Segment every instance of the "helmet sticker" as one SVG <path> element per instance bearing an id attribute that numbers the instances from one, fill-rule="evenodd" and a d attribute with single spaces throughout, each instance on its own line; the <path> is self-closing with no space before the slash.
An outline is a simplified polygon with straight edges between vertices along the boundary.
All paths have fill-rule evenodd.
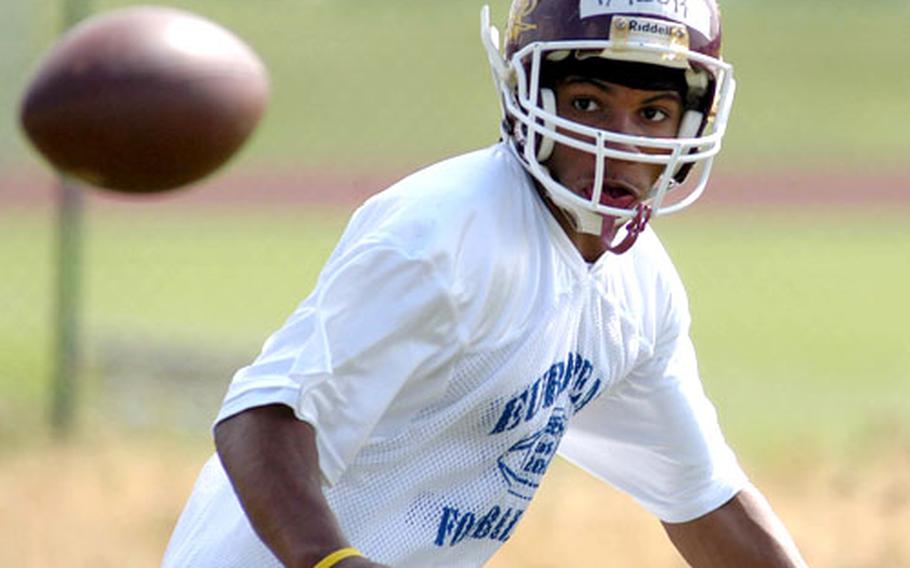
<path id="1" fill-rule="evenodd" d="M 509 38 L 513 41 L 517 41 L 521 34 L 527 31 L 538 29 L 536 24 L 526 22 L 525 19 L 532 14 L 539 4 L 539 0 L 517 0 L 513 5 L 509 20 L 508 31 Z"/>
<path id="2" fill-rule="evenodd" d="M 706 36 L 710 36 L 711 22 L 710 11 L 704 0 L 580 0 L 579 10 L 581 19 L 597 16 L 617 14 L 642 14 L 658 16 L 683 23 Z"/>
<path id="3" fill-rule="evenodd" d="M 689 67 L 685 53 L 689 48 L 689 39 L 688 28 L 684 25 L 653 18 L 620 16 L 612 18 L 610 37 L 615 44 L 614 48 L 607 57 L 634 61 L 639 60 L 660 65 L 683 68 Z M 651 45 L 666 48 L 666 51 L 640 54 L 630 54 L 623 52 L 626 47 L 637 45 Z"/>

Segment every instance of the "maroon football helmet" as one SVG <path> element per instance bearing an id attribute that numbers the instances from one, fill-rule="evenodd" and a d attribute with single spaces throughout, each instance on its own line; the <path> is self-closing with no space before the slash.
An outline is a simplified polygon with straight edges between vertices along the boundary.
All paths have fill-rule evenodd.
<path id="1" fill-rule="evenodd" d="M 657 215 L 675 212 L 694 202 L 704 191 L 715 155 L 720 149 L 735 90 L 732 67 L 720 57 L 721 32 L 719 11 L 715 0 L 513 0 L 502 53 L 497 29 L 491 26 L 488 7 L 482 11 L 482 35 L 503 109 L 502 134 L 531 175 L 541 184 L 555 203 L 571 215 L 579 231 L 600 234 L 604 216 L 641 221 L 641 209 L 619 209 L 600 204 L 607 159 L 663 164 L 664 170 L 652 189 L 646 204 Z M 590 62 L 610 71 L 606 80 L 636 88 L 647 88 L 641 78 L 665 77 L 667 84 L 678 85 L 686 109 L 676 138 L 652 138 L 599 129 L 561 118 L 556 114 L 555 97 L 548 80 L 548 71 L 566 64 L 581 68 Z M 594 190 L 590 198 L 582 197 L 552 178 L 545 166 L 555 143 L 562 143 L 591 153 L 596 159 Z M 700 171 L 692 183 L 686 184 L 688 191 L 671 203 L 664 201 L 669 190 L 685 181 L 693 169 Z"/>

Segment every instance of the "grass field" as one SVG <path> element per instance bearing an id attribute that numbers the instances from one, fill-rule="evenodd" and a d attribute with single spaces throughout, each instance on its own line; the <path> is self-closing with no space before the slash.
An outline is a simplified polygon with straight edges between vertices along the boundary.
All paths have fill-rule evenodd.
<path id="1" fill-rule="evenodd" d="M 902 215 L 877 214 L 874 227 L 834 213 L 807 226 L 803 220 L 771 215 L 725 217 L 693 214 L 659 223 L 689 289 L 704 377 L 733 439 L 752 456 L 767 458 L 794 450 L 844 453 L 888 429 L 910 427 L 910 335 L 896 312 L 903 306 L 910 265 L 894 259 L 910 258 L 910 244 Z M 343 225 L 342 212 L 296 215 L 292 212 L 200 215 L 187 212 L 162 215 L 123 205 L 118 211 L 90 214 L 84 252 L 84 332 L 89 378 L 123 349 L 136 356 L 169 346 L 205 356 L 211 352 L 241 364 L 307 293 Z M 0 296 L 9 304 L 0 328 L 5 346 L 0 361 L 9 372 L 0 376 L 0 395 L 29 409 L 46 393 L 38 378 L 46 376 L 50 325 L 50 224 L 44 216 L 21 214 L 0 217 L 0 264 L 13 268 L 0 283 Z M 220 393 L 227 376 L 210 376 L 212 390 Z"/>
<path id="2" fill-rule="evenodd" d="M 496 137 L 498 112 L 479 39 L 479 2 L 464 0 L 433 2 L 410 0 L 359 1 L 271 0 L 255 3 L 232 0 L 165 0 L 161 3 L 198 11 L 234 29 L 260 53 L 272 72 L 274 97 L 269 112 L 247 154 L 247 161 L 352 169 L 409 166 L 489 142 Z M 910 115 L 910 75 L 896 71 L 905 67 L 905 30 L 910 17 L 910 4 L 901 0 L 811 2 L 729 0 L 724 3 L 726 57 L 736 65 L 739 88 L 723 163 L 731 167 L 776 165 L 791 167 L 900 166 L 906 149 L 905 117 Z M 46 50 L 60 28 L 60 2 L 7 0 L 0 26 L 0 107 L 11 108 L 39 56 Z M 14 126 L 14 112 L 0 114 L 0 168 L 18 164 L 27 154 Z M 98 11 L 133 3 L 125 0 L 97 0 L 88 4 Z M 508 1 L 490 1 L 495 21 L 505 22 Z"/>

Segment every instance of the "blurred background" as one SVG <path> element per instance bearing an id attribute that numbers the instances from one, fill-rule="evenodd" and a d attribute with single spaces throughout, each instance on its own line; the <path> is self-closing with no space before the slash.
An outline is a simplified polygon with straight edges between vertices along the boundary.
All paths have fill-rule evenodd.
<path id="1" fill-rule="evenodd" d="M 266 118 L 248 146 L 227 168 L 192 189 L 164 196 L 130 200 L 86 188 L 77 273 L 76 363 L 70 395 L 71 419 L 54 412 L 58 247 L 56 178 L 27 146 L 17 127 L 17 102 L 29 75 L 64 26 L 63 0 L 3 0 L 0 30 L 0 566 L 156 566 L 198 469 L 211 451 L 210 427 L 233 371 L 254 358 L 264 340 L 307 294 L 354 206 L 415 167 L 495 142 L 499 112 L 479 38 L 478 1 L 358 0 L 205 0 L 161 2 L 200 13 L 232 29 L 258 52 L 271 72 L 273 96 Z M 910 331 L 904 321 L 910 311 L 910 172 L 906 164 L 910 123 L 909 4 L 906 0 L 831 1 L 726 0 L 724 8 L 725 55 L 735 66 L 739 86 L 726 142 L 707 193 L 694 209 L 654 222 L 688 286 L 703 377 L 731 444 L 792 531 L 813 567 L 910 567 Z M 558 462 L 513 539 L 491 563 L 495 567 L 565 565 L 682 567 L 656 521 L 618 492 Z M 133 3 L 96 0 L 84 5 L 95 13 Z M 490 1 L 495 21 L 504 26 L 509 1 Z"/>

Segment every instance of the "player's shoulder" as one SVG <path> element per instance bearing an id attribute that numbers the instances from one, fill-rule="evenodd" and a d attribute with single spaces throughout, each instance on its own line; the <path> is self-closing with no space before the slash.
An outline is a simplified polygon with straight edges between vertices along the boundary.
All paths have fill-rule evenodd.
<path id="1" fill-rule="evenodd" d="M 413 173 L 376 196 L 377 200 L 391 202 L 404 211 L 418 214 L 421 218 L 433 220 L 432 213 L 441 213 L 443 218 L 450 219 L 456 214 L 475 215 L 480 211 L 488 211 L 504 202 L 526 197 L 520 193 L 521 186 L 527 183 L 525 171 L 504 144 L 496 144 L 486 148 L 444 160 Z"/>
<path id="2" fill-rule="evenodd" d="M 653 278 L 666 277 L 677 273 L 673 262 L 663 243 L 654 228 L 649 225 L 645 231 L 641 234 L 632 249 L 630 257 L 638 273 Z"/>
<path id="3" fill-rule="evenodd" d="M 681 321 L 688 316 L 688 296 L 682 279 L 670 255 L 653 227 L 648 227 L 630 251 L 630 261 L 634 267 L 636 284 L 640 292 L 649 303 L 656 316 Z"/>
<path id="4" fill-rule="evenodd" d="M 405 191 L 414 186 L 424 186 L 428 184 L 444 187 L 453 182 L 466 181 L 472 181 L 476 183 L 489 183 L 494 181 L 498 178 L 509 177 L 522 168 L 505 144 L 498 143 L 480 149 L 445 159 L 421 169 L 404 178 L 390 189 L 394 191 Z"/>
<path id="5" fill-rule="evenodd" d="M 676 268 L 655 230 L 650 226 L 640 234 L 636 242 L 628 252 L 620 255 L 611 255 L 598 267 L 602 275 L 620 289 L 630 308 L 634 313 L 651 314 L 655 317 L 668 313 L 668 308 L 687 302 L 683 285 Z"/>
<path id="6" fill-rule="evenodd" d="M 356 213 L 351 228 L 373 238 L 394 241 L 417 255 L 467 249 L 475 250 L 478 244 L 485 242 L 492 247 L 507 235 L 520 233 L 522 225 L 528 222 L 528 211 L 532 196 L 526 174 L 514 157 L 503 144 L 495 145 L 445 160 L 413 173 L 368 200 Z"/>
<path id="7" fill-rule="evenodd" d="M 545 265 L 549 253 L 547 225 L 533 184 L 517 159 L 505 145 L 498 145 L 446 160 L 414 173 L 371 198 L 356 212 L 328 264 L 336 267 L 379 250 L 384 271 L 409 270 L 416 262 L 449 297 L 464 329 L 473 330 L 469 335 L 479 342 L 481 337 L 496 336 L 500 341 L 504 332 L 518 333 L 516 322 L 526 321 L 529 301 L 504 281 L 537 290 L 536 279 L 547 278 L 545 271 L 532 269 Z M 500 333 L 490 332 L 492 321 L 508 322 L 511 328 Z"/>

